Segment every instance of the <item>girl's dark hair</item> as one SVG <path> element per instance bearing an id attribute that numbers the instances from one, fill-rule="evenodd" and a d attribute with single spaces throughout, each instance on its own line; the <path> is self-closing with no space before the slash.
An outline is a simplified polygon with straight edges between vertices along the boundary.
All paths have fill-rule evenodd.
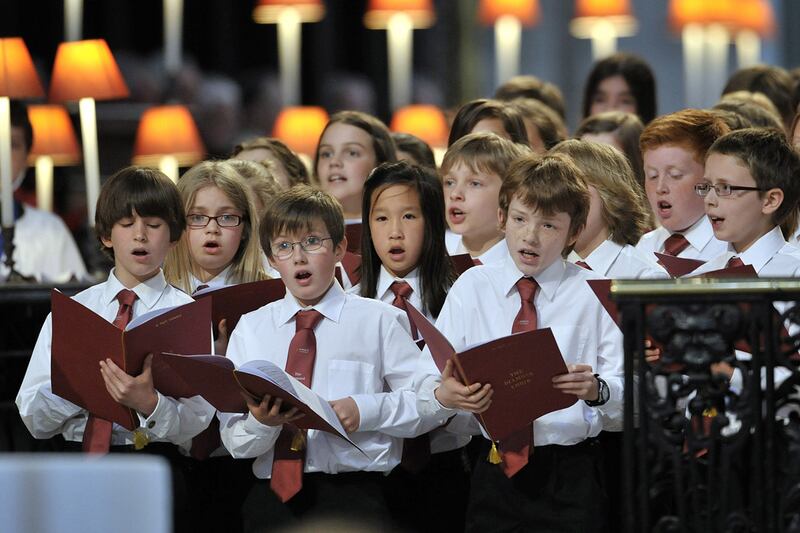
<path id="1" fill-rule="evenodd" d="M 361 246 L 362 254 L 360 292 L 361 296 L 375 299 L 380 271 L 381 263 L 374 246 L 369 224 L 373 199 L 378 194 L 391 185 L 406 185 L 417 191 L 424 220 L 425 228 L 422 250 L 418 267 L 423 306 L 432 316 L 438 316 L 450 287 L 455 280 L 455 274 L 445 246 L 445 220 L 442 214 L 445 210 L 443 189 L 435 173 L 424 167 L 413 165 L 405 161 L 394 163 L 384 163 L 375 168 L 365 183 L 362 204 L 362 229 Z"/>
<path id="2" fill-rule="evenodd" d="M 581 122 L 575 133 L 575 138 L 579 139 L 588 134 L 612 133 L 616 138 L 628 160 L 634 173 L 637 183 L 644 189 L 645 176 L 642 155 L 639 144 L 640 139 L 644 126 L 637 115 L 621 111 L 608 111 L 588 117 Z"/>
<path id="3" fill-rule="evenodd" d="M 605 79 L 619 75 L 625 80 L 636 102 L 637 114 L 646 126 L 656 115 L 656 89 L 655 78 L 649 65 L 640 57 L 632 54 L 624 53 L 618 53 L 597 62 L 590 73 L 585 88 L 583 106 L 583 118 L 589 117 L 593 98 L 598 89 L 599 84 Z"/>
<path id="4" fill-rule="evenodd" d="M 433 151 L 427 143 L 418 137 L 411 134 L 395 132 L 391 134 L 397 148 L 398 152 L 402 151 L 407 153 L 413 157 L 418 165 L 425 166 L 436 171 L 436 164 Z"/>
<path id="5" fill-rule="evenodd" d="M 485 119 L 496 119 L 500 120 L 511 141 L 528 146 L 529 142 L 523 118 L 520 112 L 509 104 L 495 100 L 483 99 L 479 99 L 468 102 L 460 107 L 454 119 L 448 140 L 448 147 L 471 132 L 478 122 Z"/>
<path id="6" fill-rule="evenodd" d="M 366 132 L 372 139 L 373 148 L 377 164 L 385 162 L 393 162 L 397 160 L 395 144 L 386 125 L 377 118 L 369 114 L 357 111 L 340 111 L 331 116 L 329 121 L 320 135 L 314 159 L 314 173 L 317 172 L 319 157 L 319 144 L 328 128 L 335 123 L 342 123 L 356 127 Z"/>

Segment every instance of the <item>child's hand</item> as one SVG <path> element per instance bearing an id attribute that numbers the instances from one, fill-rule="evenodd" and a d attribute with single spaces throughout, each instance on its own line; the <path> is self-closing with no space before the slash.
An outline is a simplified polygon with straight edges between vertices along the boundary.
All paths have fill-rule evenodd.
<path id="1" fill-rule="evenodd" d="M 554 388 L 558 389 L 565 393 L 576 395 L 579 399 L 592 401 L 597 400 L 599 395 L 598 382 L 593 373 L 591 365 L 567 365 L 569 373 L 559 375 L 552 378 Z"/>
<path id="2" fill-rule="evenodd" d="M 114 400 L 140 413 L 148 418 L 156 408 L 158 401 L 158 396 L 154 388 L 151 368 L 152 364 L 153 354 L 149 354 L 145 359 L 142 372 L 139 376 L 134 377 L 126 373 L 111 360 L 100 361 L 100 370 L 107 390 Z"/>
<path id="3" fill-rule="evenodd" d="M 280 426 L 284 424 L 294 422 L 305 415 L 302 413 L 298 413 L 298 409 L 294 407 L 282 413 L 280 411 L 282 404 L 282 399 L 276 397 L 273 402 L 271 395 L 265 395 L 260 401 L 246 393 L 242 392 L 242 396 L 246 400 L 249 411 L 261 424 L 269 426 Z"/>
<path id="4" fill-rule="evenodd" d="M 448 360 L 442 374 L 442 380 L 440 385 L 434 390 L 434 395 L 441 405 L 447 408 L 468 411 L 474 413 L 481 413 L 487 410 L 491 403 L 491 399 L 493 392 L 490 384 L 481 385 L 480 383 L 474 383 L 469 386 L 465 386 L 457 379 L 453 375 L 453 365 L 452 360 Z"/>
<path id="5" fill-rule="evenodd" d="M 345 430 L 349 433 L 357 431 L 360 424 L 360 413 L 356 403 L 351 396 L 337 400 L 331 401 L 329 402 Z"/>
<path id="6" fill-rule="evenodd" d="M 648 363 L 652 364 L 657 362 L 660 358 L 661 352 L 659 348 L 653 346 L 653 343 L 649 339 L 645 339 L 645 358 Z"/>
<path id="7" fill-rule="evenodd" d="M 219 337 L 214 341 L 215 353 L 217 355 L 225 356 L 226 352 L 229 338 L 228 336 L 227 323 L 226 319 L 222 318 L 220 322 L 218 328 Z"/>

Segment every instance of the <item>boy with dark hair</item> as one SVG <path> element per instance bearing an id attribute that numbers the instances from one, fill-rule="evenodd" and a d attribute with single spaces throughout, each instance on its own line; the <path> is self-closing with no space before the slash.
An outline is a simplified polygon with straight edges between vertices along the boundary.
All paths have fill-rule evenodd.
<path id="1" fill-rule="evenodd" d="M 280 527 L 317 513 L 349 514 L 361 519 L 386 519 L 386 506 L 381 489 L 383 476 L 397 466 L 401 458 L 401 439 L 423 433 L 447 421 L 444 417 L 431 418 L 431 423 L 423 423 L 416 410 L 411 378 L 420 352 L 410 336 L 410 326 L 404 312 L 385 303 L 345 293 L 335 279 L 334 269 L 347 250 L 341 205 L 327 193 L 300 184 L 274 198 L 260 227 L 261 243 L 273 267 L 279 271 L 288 291 L 284 298 L 243 316 L 231 335 L 226 354 L 237 366 L 254 359 L 269 359 L 329 401 L 345 429 L 364 454 L 336 436 L 310 429 L 305 437 L 293 424 L 297 410 L 281 411 L 281 400 L 268 397 L 248 400 L 249 414 L 220 413 L 222 442 L 235 458 L 256 458 L 252 468 L 258 479 L 244 505 L 245 530 Z"/>
<path id="2" fill-rule="evenodd" d="M 605 495 L 599 474 L 600 458 L 595 439 L 605 423 L 618 423 L 622 416 L 622 335 L 585 281 L 598 278 L 594 273 L 565 261 L 585 223 L 589 207 L 589 193 L 580 170 L 566 157 L 557 153 L 543 157 L 525 156 L 512 165 L 500 193 L 499 221 L 504 230 L 509 255 L 501 263 L 476 267 L 464 272 L 451 289 L 436 324 L 458 352 L 471 345 L 531 329 L 551 328 L 570 372 L 553 378 L 554 387 L 583 401 L 537 419 L 505 441 L 499 442 L 502 464 L 493 464 L 480 457 L 473 473 L 466 531 L 600 531 L 605 523 Z M 423 352 L 415 383 L 421 416 L 451 416 L 460 412 L 481 413 L 491 402 L 491 384 L 462 385 L 454 376 L 451 362 L 440 376 L 428 352 Z"/>
<path id="3" fill-rule="evenodd" d="M 64 283 L 73 278 L 80 280 L 86 279 L 88 275 L 82 258 L 71 233 L 61 218 L 54 214 L 15 201 L 14 267 L 16 271 L 25 276 L 34 278 L 40 282 Z M 27 159 L 33 143 L 33 132 L 26 107 L 18 102 L 12 100 L 10 108 L 12 153 L 11 160 L 13 186 L 15 190 L 22 184 L 27 167 Z M 0 261 L 0 281 L 9 274 L 4 262 Z M 0 238 L 0 260 L 4 256 Z"/>

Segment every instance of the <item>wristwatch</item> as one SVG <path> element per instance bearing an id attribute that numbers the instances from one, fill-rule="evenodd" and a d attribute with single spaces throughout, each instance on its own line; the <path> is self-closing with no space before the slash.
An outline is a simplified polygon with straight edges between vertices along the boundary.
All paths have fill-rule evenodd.
<path id="1" fill-rule="evenodd" d="M 601 406 L 607 403 L 610 397 L 610 391 L 606 382 L 597 374 L 593 374 L 598 383 L 598 398 L 592 401 L 590 400 L 584 400 L 587 405 L 591 407 L 596 407 Z"/>

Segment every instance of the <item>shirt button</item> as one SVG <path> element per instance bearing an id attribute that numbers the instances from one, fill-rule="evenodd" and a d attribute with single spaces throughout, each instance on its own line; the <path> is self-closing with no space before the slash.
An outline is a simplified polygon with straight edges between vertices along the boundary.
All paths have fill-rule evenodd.
<path id="1" fill-rule="evenodd" d="M 148 428 L 151 429 L 156 425 L 155 421 L 150 421 L 147 425 Z"/>

